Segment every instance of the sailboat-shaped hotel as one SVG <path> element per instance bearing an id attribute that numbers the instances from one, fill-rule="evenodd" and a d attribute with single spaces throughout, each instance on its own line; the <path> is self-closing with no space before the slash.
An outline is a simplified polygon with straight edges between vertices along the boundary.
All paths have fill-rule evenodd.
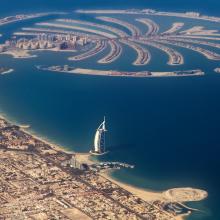
<path id="1" fill-rule="evenodd" d="M 106 128 L 106 124 L 105 126 L 106 121 L 105 120 L 105 116 L 103 121 L 99 126 L 96 131 L 94 139 L 94 144 L 93 148 L 90 152 L 91 154 L 98 155 L 102 155 L 106 153 L 105 144 L 105 132 L 107 131 Z"/>

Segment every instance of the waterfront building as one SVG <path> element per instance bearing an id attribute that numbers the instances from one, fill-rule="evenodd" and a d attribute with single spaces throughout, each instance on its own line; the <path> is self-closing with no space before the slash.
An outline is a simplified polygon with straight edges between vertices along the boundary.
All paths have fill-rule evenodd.
<path id="1" fill-rule="evenodd" d="M 89 152 L 96 155 L 101 155 L 106 153 L 105 146 L 105 132 L 107 131 L 106 129 L 105 122 L 106 124 L 105 118 L 104 116 L 104 120 L 97 129 L 95 134 L 94 143 L 93 149 Z"/>

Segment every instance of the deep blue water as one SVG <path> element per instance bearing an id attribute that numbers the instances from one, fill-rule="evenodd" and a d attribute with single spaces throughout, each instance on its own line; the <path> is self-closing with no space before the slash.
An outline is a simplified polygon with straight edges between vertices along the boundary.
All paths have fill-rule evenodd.
<path id="1" fill-rule="evenodd" d="M 200 219 L 211 220 L 216 220 L 220 219 L 218 211 L 220 204 L 220 180 L 218 174 L 220 163 L 219 157 L 220 137 L 219 133 L 220 129 L 220 76 L 211 71 L 219 64 L 207 60 L 198 54 L 182 49 L 177 49 L 186 56 L 184 68 L 201 68 L 208 74 L 204 77 L 144 79 L 138 79 L 97 77 L 63 74 L 57 74 L 45 71 L 38 71 L 32 65 L 46 63 L 50 65 L 66 63 L 66 54 L 40 53 L 38 57 L 32 61 L 28 60 L 18 60 L 0 56 L 0 65 L 11 66 L 17 70 L 11 75 L 0 76 L 0 110 L 10 118 L 20 123 L 31 124 L 32 130 L 37 133 L 64 146 L 77 151 L 88 151 L 92 143 L 94 132 L 102 117 L 106 114 L 108 130 L 107 142 L 109 147 L 110 153 L 103 157 L 102 160 L 113 160 L 126 162 L 136 165 L 134 170 L 122 170 L 114 174 L 114 177 L 134 185 L 154 190 L 164 190 L 172 187 L 189 186 L 201 188 L 208 191 L 209 197 L 205 201 L 189 204 L 205 211 L 205 213 L 196 213 L 190 216 L 190 220 Z M 176 1 L 172 0 L 164 1 L 87 1 L 71 1 L 16 0 L 1 2 L 0 16 L 10 15 L 19 12 L 57 10 L 73 10 L 77 8 L 140 8 L 144 7 L 170 11 L 194 10 L 212 15 L 220 15 L 218 9 L 219 3 L 213 0 L 193 1 Z M 153 54 L 159 59 L 154 59 L 149 67 L 159 70 L 166 70 L 166 56 L 152 49 Z M 0 28 L 0 33 L 6 33 L 5 39 L 13 31 L 25 25 L 30 26 L 34 21 L 27 21 L 21 24 L 13 24 Z M 133 54 L 126 48 L 131 57 L 122 59 L 113 64 L 114 69 L 120 68 L 127 70 L 127 61 L 132 59 Z M 80 65 L 94 66 L 97 57 L 88 61 L 83 61 Z"/>

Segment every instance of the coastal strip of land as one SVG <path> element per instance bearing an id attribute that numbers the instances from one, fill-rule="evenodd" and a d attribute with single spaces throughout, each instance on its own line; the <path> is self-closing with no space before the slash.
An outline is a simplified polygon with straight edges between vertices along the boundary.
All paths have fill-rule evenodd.
<path id="1" fill-rule="evenodd" d="M 215 22 L 220 23 L 220 17 L 203 15 L 197 12 L 168 12 L 158 11 L 151 9 L 130 9 L 127 10 L 76 10 L 75 12 L 79 13 L 90 14 L 123 14 L 136 15 L 140 15 L 165 16 L 185 18 L 201 20 Z"/>
<path id="2" fill-rule="evenodd" d="M 155 193 L 133 187 L 114 180 L 105 174 L 92 171 L 89 167 L 92 162 L 88 153 L 81 155 L 73 152 L 67 151 L 60 147 L 43 140 L 29 133 L 17 125 L 11 123 L 4 118 L 0 116 L 0 168 L 1 172 L 0 181 L 1 187 L 5 189 L 0 192 L 0 217 L 13 219 L 16 218 L 52 219 L 56 217 L 63 219 L 70 219 L 77 216 L 78 219 L 128 219 L 177 220 L 184 214 L 188 214 L 189 210 L 181 203 L 184 201 L 197 201 L 206 198 L 208 194 L 204 190 L 188 188 L 171 189 L 167 191 Z M 86 162 L 89 165 L 85 166 Z"/>

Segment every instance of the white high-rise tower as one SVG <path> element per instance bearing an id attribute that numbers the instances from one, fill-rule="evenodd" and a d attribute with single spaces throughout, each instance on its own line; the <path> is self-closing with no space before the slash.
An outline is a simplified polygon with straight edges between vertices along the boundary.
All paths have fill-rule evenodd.
<path id="1" fill-rule="evenodd" d="M 100 124 L 96 131 L 94 139 L 94 144 L 93 149 L 89 152 L 96 155 L 101 155 L 106 153 L 105 146 L 105 132 L 107 131 L 106 129 L 105 122 L 106 124 L 105 118 L 104 116 L 104 121 Z"/>

